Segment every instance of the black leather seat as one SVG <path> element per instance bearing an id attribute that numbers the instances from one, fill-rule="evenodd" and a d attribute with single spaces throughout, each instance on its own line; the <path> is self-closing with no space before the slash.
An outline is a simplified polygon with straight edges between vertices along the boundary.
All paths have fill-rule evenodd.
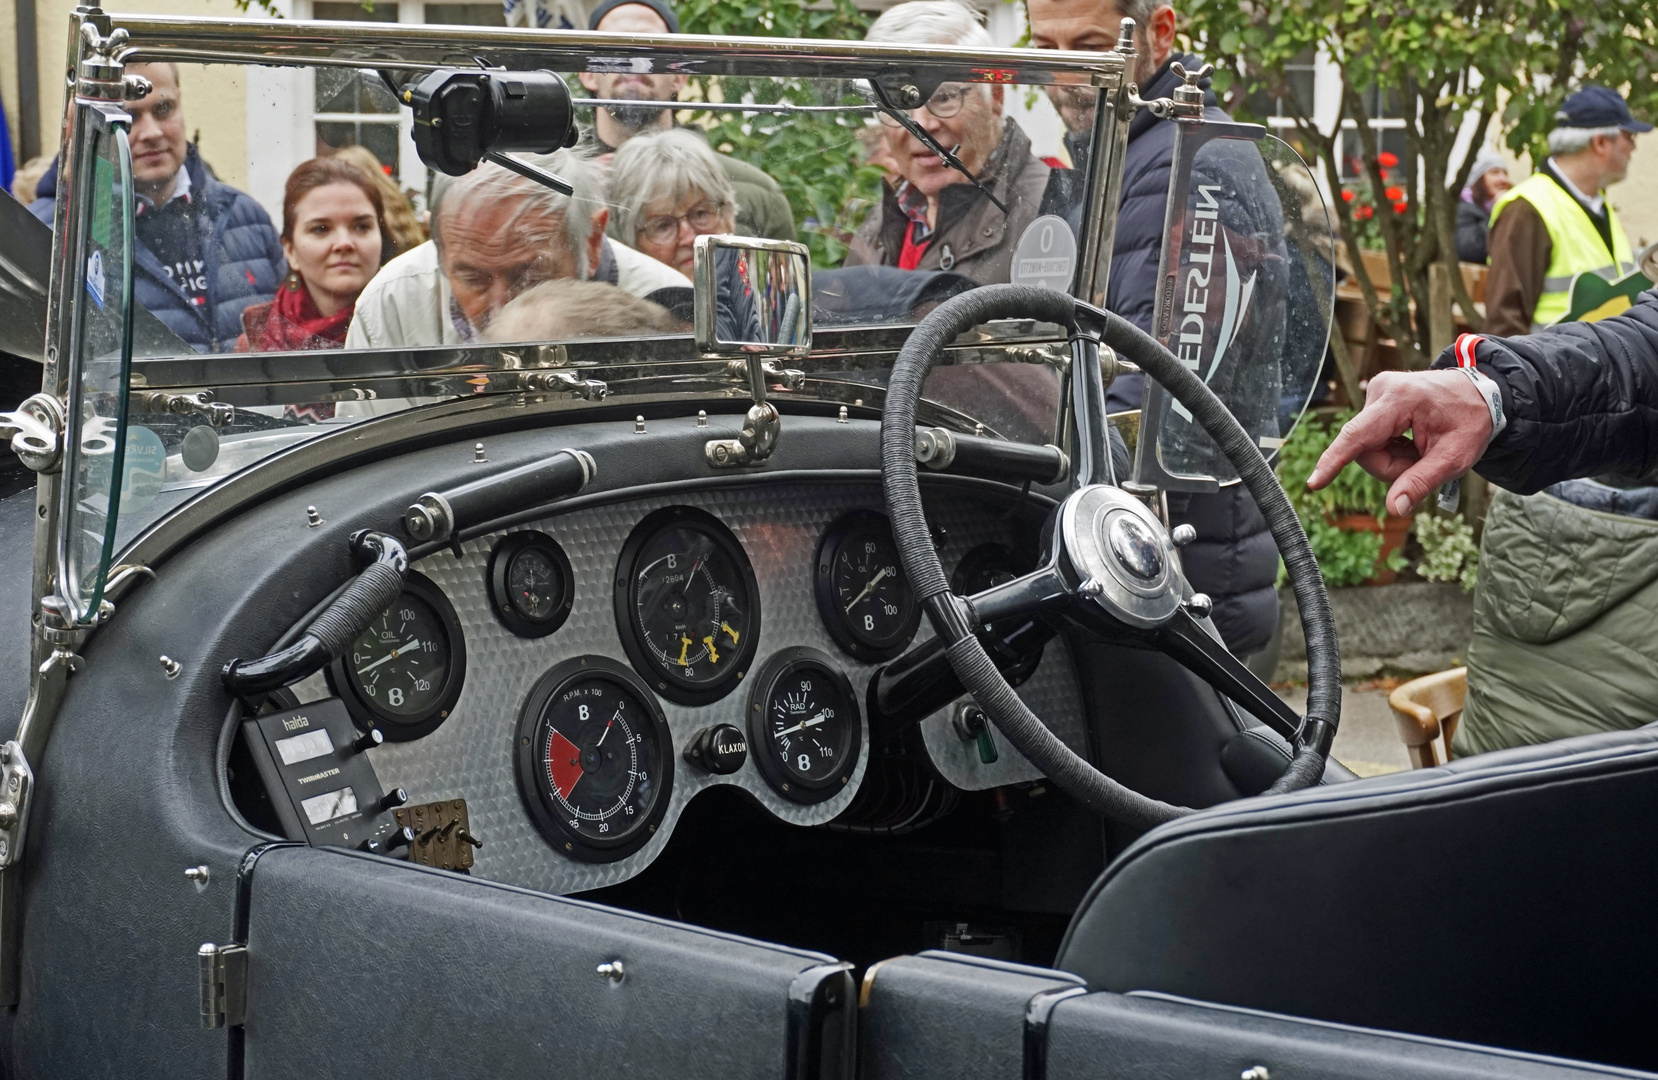
<path id="1" fill-rule="evenodd" d="M 1095 990 L 1156 991 L 1298 1016 L 1648 1069 L 1658 1066 L 1658 808 L 1658 724 L 1631 732 L 1598 735 L 1471 758 L 1442 767 L 1222 805 L 1148 832 L 1108 867 L 1079 907 L 1055 966 L 1082 975 Z"/>

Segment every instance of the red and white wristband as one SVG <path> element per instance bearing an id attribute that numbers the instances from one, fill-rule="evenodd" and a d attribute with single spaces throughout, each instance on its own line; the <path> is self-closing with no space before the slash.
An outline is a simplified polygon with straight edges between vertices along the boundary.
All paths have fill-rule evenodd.
<path id="1" fill-rule="evenodd" d="M 1487 446 L 1503 431 L 1507 423 L 1506 413 L 1503 408 L 1500 388 L 1492 379 L 1479 371 L 1476 366 L 1476 352 L 1478 344 L 1486 340 L 1482 335 L 1461 334 L 1454 345 L 1457 369 L 1469 378 L 1485 402 L 1491 419 L 1491 433 L 1487 440 Z"/>
<path id="2" fill-rule="evenodd" d="M 1506 428 L 1507 419 L 1498 385 L 1475 367 L 1477 346 L 1486 339 L 1481 335 L 1463 334 L 1458 337 L 1453 349 L 1457 364 L 1456 369 L 1467 377 L 1485 402 L 1491 420 L 1491 431 L 1486 441 L 1486 447 Z M 1461 476 L 1442 484 L 1438 497 L 1438 506 L 1444 513 L 1455 513 L 1460 501 Z"/>

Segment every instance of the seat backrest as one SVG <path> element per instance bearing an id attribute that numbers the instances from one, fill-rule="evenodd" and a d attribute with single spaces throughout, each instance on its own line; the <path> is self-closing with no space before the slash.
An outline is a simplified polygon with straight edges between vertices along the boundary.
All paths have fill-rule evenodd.
<path id="1" fill-rule="evenodd" d="M 1658 1066 L 1658 845 L 1658 726 L 1469 758 L 1446 766 L 1217 807 L 1151 831 L 1111 864 L 1083 900 L 1055 965 L 1083 976 L 1093 989 L 1160 992 L 1305 1017 L 1639 1068 Z"/>

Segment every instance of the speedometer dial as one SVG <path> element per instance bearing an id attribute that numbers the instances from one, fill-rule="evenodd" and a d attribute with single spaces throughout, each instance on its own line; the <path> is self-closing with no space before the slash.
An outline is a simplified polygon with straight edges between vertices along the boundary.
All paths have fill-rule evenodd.
<path id="1" fill-rule="evenodd" d="M 635 529 L 622 549 L 616 580 L 616 611 L 619 633 L 630 660 L 657 692 L 678 704 L 704 705 L 724 696 L 746 672 L 753 658 L 760 622 L 757 584 L 750 564 L 738 541 L 721 522 L 704 512 L 686 507 L 668 507 L 648 515 Z"/>
<path id="2" fill-rule="evenodd" d="M 671 739 L 665 720 L 650 694 L 627 669 L 605 658 L 590 655 L 560 664 L 540 679 L 527 700 L 518 725 L 517 772 L 520 792 L 538 828 L 555 848 L 582 861 L 612 861 L 639 849 L 655 831 L 666 808 L 672 783 Z"/>
<path id="3" fill-rule="evenodd" d="M 329 667 L 329 682 L 361 726 L 379 729 L 388 741 L 406 741 L 428 734 L 448 717 L 460 695 L 464 677 L 465 649 L 460 623 L 453 608 L 439 588 L 423 575 L 407 573 L 402 594 L 353 641 L 349 650 Z"/>
<path id="4" fill-rule="evenodd" d="M 895 657 L 911 640 L 919 624 L 921 609 L 904 575 L 888 519 L 872 511 L 854 511 L 831 524 L 819 542 L 815 569 L 815 593 L 821 616 L 832 638 L 848 654 L 867 663 Z"/>

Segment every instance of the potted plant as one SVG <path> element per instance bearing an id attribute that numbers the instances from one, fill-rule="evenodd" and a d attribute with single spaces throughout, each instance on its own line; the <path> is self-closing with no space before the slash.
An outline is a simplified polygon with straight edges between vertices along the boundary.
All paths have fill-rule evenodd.
<path id="1" fill-rule="evenodd" d="M 1354 412 L 1345 411 L 1328 418 L 1309 414 L 1296 428 L 1278 455 L 1277 473 L 1306 531 L 1327 585 L 1332 587 L 1365 584 L 1390 584 L 1407 562 L 1402 551 L 1413 520 L 1388 515 L 1384 506 L 1388 486 L 1352 464 L 1322 490 L 1309 492 L 1305 483 L 1319 457 Z"/>

